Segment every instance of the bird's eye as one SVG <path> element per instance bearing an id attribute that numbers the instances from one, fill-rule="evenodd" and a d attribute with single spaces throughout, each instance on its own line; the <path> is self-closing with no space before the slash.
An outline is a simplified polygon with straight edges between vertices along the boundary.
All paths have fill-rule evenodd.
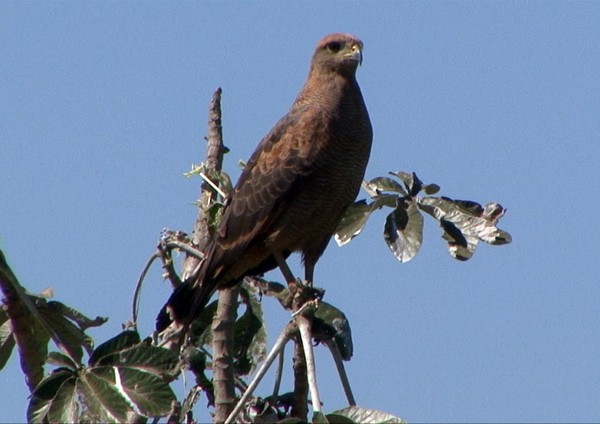
<path id="1" fill-rule="evenodd" d="M 336 53 L 340 51 L 342 47 L 342 44 L 339 42 L 331 42 L 326 45 L 327 49 L 333 53 Z"/>

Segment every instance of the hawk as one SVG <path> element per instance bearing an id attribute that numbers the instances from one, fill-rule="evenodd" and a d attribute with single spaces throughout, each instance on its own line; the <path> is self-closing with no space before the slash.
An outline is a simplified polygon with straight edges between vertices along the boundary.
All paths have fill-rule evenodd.
<path id="1" fill-rule="evenodd" d="M 372 129 L 368 113 L 355 74 L 362 61 L 363 42 L 353 35 L 337 33 L 326 36 L 318 43 L 312 58 L 308 78 L 289 111 L 262 140 L 249 160 L 226 204 L 213 241 L 209 246 L 196 278 L 177 287 L 157 317 L 157 330 L 162 331 L 174 320 L 181 324 L 190 321 L 201 312 L 216 289 L 234 286 L 245 276 L 261 274 L 275 268 L 293 252 L 301 252 L 306 278 L 309 283 L 313 281 L 315 264 L 324 252 L 343 214 L 356 198 L 362 182 L 370 153 L 372 140 Z"/>

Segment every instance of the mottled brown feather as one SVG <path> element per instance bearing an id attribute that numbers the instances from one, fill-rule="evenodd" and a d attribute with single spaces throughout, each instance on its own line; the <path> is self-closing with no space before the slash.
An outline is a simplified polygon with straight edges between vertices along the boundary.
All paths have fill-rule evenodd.
<path id="1" fill-rule="evenodd" d="M 277 266 L 272 255 L 277 251 L 285 257 L 295 250 L 302 253 L 307 273 L 311 276 L 314 265 L 325 249 L 342 215 L 357 196 L 369 157 L 372 137 L 371 123 L 355 75 L 356 70 L 362 57 L 362 42 L 356 37 L 346 34 L 331 34 L 319 42 L 312 59 L 308 79 L 289 111 L 260 143 L 248 162 L 227 203 L 214 241 L 201 268 L 197 280 L 174 292 L 157 319 L 157 329 L 162 330 L 170 323 L 169 310 L 176 321 L 183 321 L 200 312 L 216 289 L 237 283 L 243 276 L 267 271 Z"/>

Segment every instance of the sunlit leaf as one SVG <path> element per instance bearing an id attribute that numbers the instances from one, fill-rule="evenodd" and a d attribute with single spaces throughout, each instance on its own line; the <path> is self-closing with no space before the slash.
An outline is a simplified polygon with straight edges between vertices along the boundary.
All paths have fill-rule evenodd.
<path id="1" fill-rule="evenodd" d="M 107 378 L 106 374 L 105 367 L 94 367 L 86 370 L 80 374 L 80 381 L 78 381 L 77 389 L 83 396 L 82 402 L 86 405 L 88 413 L 96 420 L 104 422 L 126 422 L 131 408 L 127 401 L 116 387 L 114 378 Z"/>
<path id="2" fill-rule="evenodd" d="M 171 403 L 175 398 L 174 394 L 168 384 L 160 378 L 152 374 L 135 369 L 126 367 L 110 367 L 95 367 L 91 369 L 91 373 L 99 379 L 113 387 L 119 394 L 136 413 L 148 416 L 158 416 L 165 415 L 171 410 Z M 112 394 L 103 401 L 103 406 L 108 409 L 114 401 Z M 121 403 L 118 400 L 117 406 Z"/>
<path id="3" fill-rule="evenodd" d="M 418 252 L 421 246 L 423 237 L 423 218 L 413 201 L 407 199 L 403 201 L 399 201 L 398 207 L 387 216 L 384 228 L 384 238 L 389 247 L 396 258 L 403 263 L 412 259 Z"/>
<path id="4" fill-rule="evenodd" d="M 406 197 L 407 193 L 404 189 L 399 183 L 392 179 L 387 177 L 378 177 L 369 181 L 368 184 L 373 188 L 379 192 L 391 191 L 399 193 Z"/>
<path id="5" fill-rule="evenodd" d="M 442 218 L 440 221 L 440 225 L 443 230 L 442 238 L 447 241 L 449 252 L 455 259 L 465 261 L 471 258 L 478 244 L 478 239 L 462 232 L 455 224 Z"/>
<path id="6" fill-rule="evenodd" d="M 329 422 L 326 417 L 322 412 L 314 412 L 313 416 L 312 421 L 313 424 L 328 424 Z"/>
<path id="7" fill-rule="evenodd" d="M 335 413 L 331 413 L 326 415 L 326 417 L 329 423 L 334 424 L 356 424 L 356 422 L 351 419 L 350 418 L 340 414 Z"/>
<path id="8" fill-rule="evenodd" d="M 401 180 L 402 180 L 408 192 L 408 195 L 413 197 L 417 195 L 421 191 L 423 187 L 423 183 L 417 176 L 414 172 L 410 174 L 402 171 L 397 172 L 390 172 L 391 175 L 395 175 Z"/>
<path id="9" fill-rule="evenodd" d="M 334 238 L 340 247 L 346 244 L 360 233 L 366 224 L 370 215 L 372 212 L 385 206 L 395 207 L 398 196 L 387 194 L 379 194 L 373 197 L 374 201 L 368 205 L 365 200 L 358 201 L 349 207 L 344 216 L 338 225 Z"/>
<path id="10" fill-rule="evenodd" d="M 406 422 L 400 418 L 378 410 L 365 408 L 357 406 L 350 406 L 340 410 L 336 411 L 331 414 L 340 415 L 348 418 L 357 423 L 370 423 L 401 424 Z"/>
<path id="11" fill-rule="evenodd" d="M 492 244 L 499 245 L 511 242 L 511 235 L 497 228 L 496 224 L 504 214 L 505 210 L 502 206 L 496 203 L 491 203 L 483 207 L 478 202 L 451 199 L 446 197 L 437 198 L 433 197 L 427 197 L 420 200 L 419 208 L 428 213 L 438 220 L 444 232 L 442 236 L 448 243 L 449 250 L 453 257 L 460 260 L 466 260 L 470 258 L 476 249 L 479 240 Z"/>
<path id="12" fill-rule="evenodd" d="M 355 203 L 349 207 L 338 226 L 334 237 L 338 245 L 342 246 L 346 244 L 361 232 L 365 225 L 372 210 L 371 206 L 369 205 L 363 199 L 363 201 Z"/>

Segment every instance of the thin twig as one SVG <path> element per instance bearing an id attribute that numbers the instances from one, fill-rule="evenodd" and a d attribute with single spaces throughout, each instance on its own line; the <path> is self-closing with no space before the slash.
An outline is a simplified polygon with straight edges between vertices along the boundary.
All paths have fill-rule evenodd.
<path id="1" fill-rule="evenodd" d="M 317 385 L 313 346 L 312 342 L 311 319 L 303 314 L 295 316 L 295 320 L 299 328 L 306 361 L 308 380 L 309 387 L 313 408 L 313 412 L 321 412 L 321 403 Z"/>
<path id="2" fill-rule="evenodd" d="M 279 359 L 278 364 L 276 369 L 275 380 L 273 391 L 271 398 L 271 402 L 274 406 L 277 404 L 281 383 L 283 373 L 283 369 L 285 357 L 285 345 L 284 345 L 279 355 Z"/>
<path id="3" fill-rule="evenodd" d="M 213 182 L 207 175 L 202 172 L 201 171 L 198 175 L 206 182 L 211 186 L 213 190 L 223 198 L 225 198 L 226 194 L 220 189 L 218 185 Z"/>
<path id="4" fill-rule="evenodd" d="M 184 251 L 199 260 L 204 260 L 205 254 L 199 250 L 185 243 L 177 241 L 168 241 L 165 245 L 169 248 L 175 248 Z"/>
<path id="5" fill-rule="evenodd" d="M 329 349 L 332 355 L 347 399 L 350 406 L 355 406 L 356 402 L 353 394 L 351 388 L 347 374 L 339 350 L 333 340 L 330 339 L 325 341 L 325 343 Z"/>
<path id="6" fill-rule="evenodd" d="M 160 253 L 154 253 L 149 259 L 144 267 L 136 285 L 133 299 L 132 312 L 132 319 L 133 327 L 137 332 L 137 320 L 140 302 L 142 285 L 148 271 L 154 261 L 160 257 Z"/>

